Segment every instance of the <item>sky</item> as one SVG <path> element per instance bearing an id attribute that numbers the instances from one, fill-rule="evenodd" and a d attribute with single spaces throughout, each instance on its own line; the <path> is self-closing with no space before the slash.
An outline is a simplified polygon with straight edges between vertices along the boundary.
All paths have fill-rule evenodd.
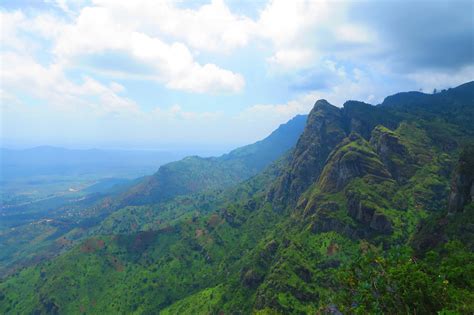
<path id="1" fill-rule="evenodd" d="M 63 0 L 3 0 L 0 4 L 1 39 L 0 54 L 0 145 L 6 147 L 28 147 L 40 145 L 53 145 L 74 148 L 115 148 L 168 149 L 202 147 L 227 149 L 259 140 L 297 114 L 308 114 L 316 100 L 323 98 L 338 107 L 347 100 L 358 100 L 377 105 L 387 96 L 401 91 L 420 90 L 431 93 L 435 89 L 453 87 L 474 79 L 474 1 L 453 0 L 377 1 L 281 1 L 229 1 Z"/>

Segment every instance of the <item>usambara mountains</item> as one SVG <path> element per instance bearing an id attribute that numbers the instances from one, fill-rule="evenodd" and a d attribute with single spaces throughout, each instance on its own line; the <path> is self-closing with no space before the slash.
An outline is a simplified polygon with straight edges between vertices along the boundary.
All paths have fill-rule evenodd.
<path id="1" fill-rule="evenodd" d="M 161 167 L 155 174 L 130 187 L 80 207 L 82 215 L 75 221 L 56 226 L 26 262 L 7 257 L 15 263 L 4 270 L 5 276 L 0 284 L 0 312 L 7 314 L 301 314 L 381 313 L 432 314 L 466 314 L 474 312 L 474 81 L 434 94 L 411 92 L 389 96 L 378 106 L 350 100 L 340 109 L 323 100 L 317 101 L 308 116 L 297 116 L 261 141 L 217 158 L 190 157 Z"/>

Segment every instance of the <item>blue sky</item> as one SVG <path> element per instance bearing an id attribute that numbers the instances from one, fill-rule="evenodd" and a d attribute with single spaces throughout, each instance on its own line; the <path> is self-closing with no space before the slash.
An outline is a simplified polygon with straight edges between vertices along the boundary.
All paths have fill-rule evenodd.
<path id="1" fill-rule="evenodd" d="M 212 1 L 78 0 L 12 1 L 1 2 L 1 79 L 0 84 L 1 144 L 8 147 L 47 145 L 74 147 L 140 148 L 164 149 L 206 146 L 225 149 L 259 140 L 295 115 L 308 113 L 317 99 L 324 98 L 339 107 L 349 98 L 377 104 L 386 96 L 401 91 L 442 89 L 473 80 L 474 74 L 474 1 L 462 1 Z"/>

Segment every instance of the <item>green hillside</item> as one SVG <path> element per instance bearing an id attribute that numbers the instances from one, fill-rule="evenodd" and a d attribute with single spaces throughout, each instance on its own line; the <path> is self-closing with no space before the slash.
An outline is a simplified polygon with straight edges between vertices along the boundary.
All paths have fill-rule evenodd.
<path id="1" fill-rule="evenodd" d="M 122 205 L 151 203 L 165 201 L 177 196 L 209 190 L 228 188 L 258 173 L 288 150 L 293 147 L 305 127 L 306 115 L 298 115 L 286 123 L 280 126 L 266 138 L 253 144 L 241 147 L 219 157 L 204 158 L 197 156 L 191 156 L 176 162 L 169 163 L 163 166 L 153 175 L 128 191 L 122 197 Z"/>
<path id="2" fill-rule="evenodd" d="M 181 160 L 163 165 L 156 174 L 125 183 L 120 183 L 113 180 L 104 181 L 86 189 L 79 197 L 61 197 L 29 202 L 23 205 L 2 207 L 0 214 L 2 218 L 0 222 L 0 278 L 14 271 L 50 258 L 72 247 L 84 238 L 97 233 L 118 232 L 132 233 L 137 230 L 149 229 L 152 223 L 140 224 L 144 222 L 160 222 L 160 226 L 179 219 L 194 209 L 194 197 L 186 194 L 208 191 L 202 198 L 213 201 L 217 195 L 216 191 L 233 186 L 256 174 L 294 146 L 305 125 L 307 115 L 299 115 L 279 127 L 264 139 L 253 144 L 241 147 L 219 157 L 204 158 L 196 156 L 188 157 Z M 80 154 L 68 163 L 77 163 L 81 159 L 89 160 L 86 155 Z M 198 210 L 209 209 L 211 205 L 207 204 Z M 67 151 L 69 155 L 77 151 Z M 108 155 L 101 159 L 107 161 Z M 48 151 L 43 155 L 50 156 Z"/>
<path id="3" fill-rule="evenodd" d="M 0 313 L 9 314 L 352 314 L 474 314 L 474 148 L 474 81 L 459 87 L 435 94 L 402 93 L 389 97 L 378 107 L 350 100 L 340 109 L 323 100 L 317 101 L 294 148 L 283 155 L 291 146 L 291 140 L 278 147 L 278 141 L 246 147 L 214 159 L 189 158 L 161 169 L 146 182 L 118 201 L 121 205 L 88 231 L 89 238 L 58 256 L 22 270 L 3 280 L 0 286 Z M 255 158 L 264 156 L 263 161 L 274 161 L 267 166 Z"/>

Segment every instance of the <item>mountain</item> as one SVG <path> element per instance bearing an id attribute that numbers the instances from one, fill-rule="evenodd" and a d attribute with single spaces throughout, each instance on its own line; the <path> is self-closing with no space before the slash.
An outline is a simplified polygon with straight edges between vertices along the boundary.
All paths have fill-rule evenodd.
<path id="1" fill-rule="evenodd" d="M 155 176 L 128 180 L 109 178 L 91 181 L 90 176 L 98 176 L 104 172 L 117 172 L 116 168 L 130 170 L 139 165 L 153 164 L 157 157 L 163 156 L 160 152 L 134 151 L 72 150 L 50 147 L 43 147 L 19 151 L 10 151 L 2 162 L 7 165 L 20 167 L 26 165 L 38 172 L 46 168 L 46 173 L 37 179 L 29 172 L 25 179 L 31 190 L 45 189 L 47 195 L 35 199 L 22 197 L 13 198 L 11 204 L 1 203 L 0 216 L 0 277 L 22 268 L 53 256 L 72 247 L 83 238 L 96 233 L 122 232 L 129 233 L 135 231 L 141 222 L 148 222 L 153 218 L 157 221 L 167 222 L 194 208 L 189 198 L 167 201 L 184 194 L 208 189 L 229 187 L 254 174 L 293 146 L 305 125 L 306 115 L 299 115 L 282 125 L 264 139 L 253 144 L 242 147 L 220 157 L 214 158 L 189 157 L 177 162 L 164 165 Z M 73 174 L 84 171 L 90 172 L 95 168 L 100 168 L 100 173 L 92 172 L 86 179 L 88 184 L 79 183 L 80 175 Z M 146 200 L 154 202 L 153 211 L 140 209 L 136 211 L 128 206 L 146 204 Z M 72 173 L 67 176 L 57 178 L 53 176 L 58 169 L 66 169 Z M 25 184 L 21 185 L 15 179 L 12 186 L 23 193 L 26 191 Z M 84 187 L 79 190 L 63 193 L 64 187 Z M 207 209 L 210 205 L 203 205 L 199 211 Z M 52 194 L 52 189 L 59 190 L 58 194 Z M 207 201 L 217 198 L 211 195 Z M 47 184 L 54 187 L 48 189 Z M 126 165 L 128 159 L 131 165 Z"/>
<path id="2" fill-rule="evenodd" d="M 377 107 L 352 100 L 338 108 L 323 100 L 317 101 L 293 150 L 289 151 L 252 177 L 225 189 L 202 191 L 137 206 L 126 206 L 111 213 L 89 237 L 57 257 L 22 270 L 4 280 L 0 285 L 0 310 L 4 313 L 71 313 L 252 314 L 469 314 L 474 312 L 474 216 L 472 162 L 474 139 L 474 124 L 468 123 L 474 112 L 474 81 L 436 94 L 404 93 L 389 97 Z"/>
<path id="3" fill-rule="evenodd" d="M 157 172 L 124 194 L 122 205 L 136 205 L 164 201 L 176 196 L 199 192 L 207 190 L 224 189 L 236 184 L 256 174 L 275 160 L 294 145 L 304 128 L 307 116 L 299 115 L 281 125 L 266 138 L 253 144 L 236 149 L 219 157 L 204 158 L 196 156 L 192 156 L 161 166 Z"/>

